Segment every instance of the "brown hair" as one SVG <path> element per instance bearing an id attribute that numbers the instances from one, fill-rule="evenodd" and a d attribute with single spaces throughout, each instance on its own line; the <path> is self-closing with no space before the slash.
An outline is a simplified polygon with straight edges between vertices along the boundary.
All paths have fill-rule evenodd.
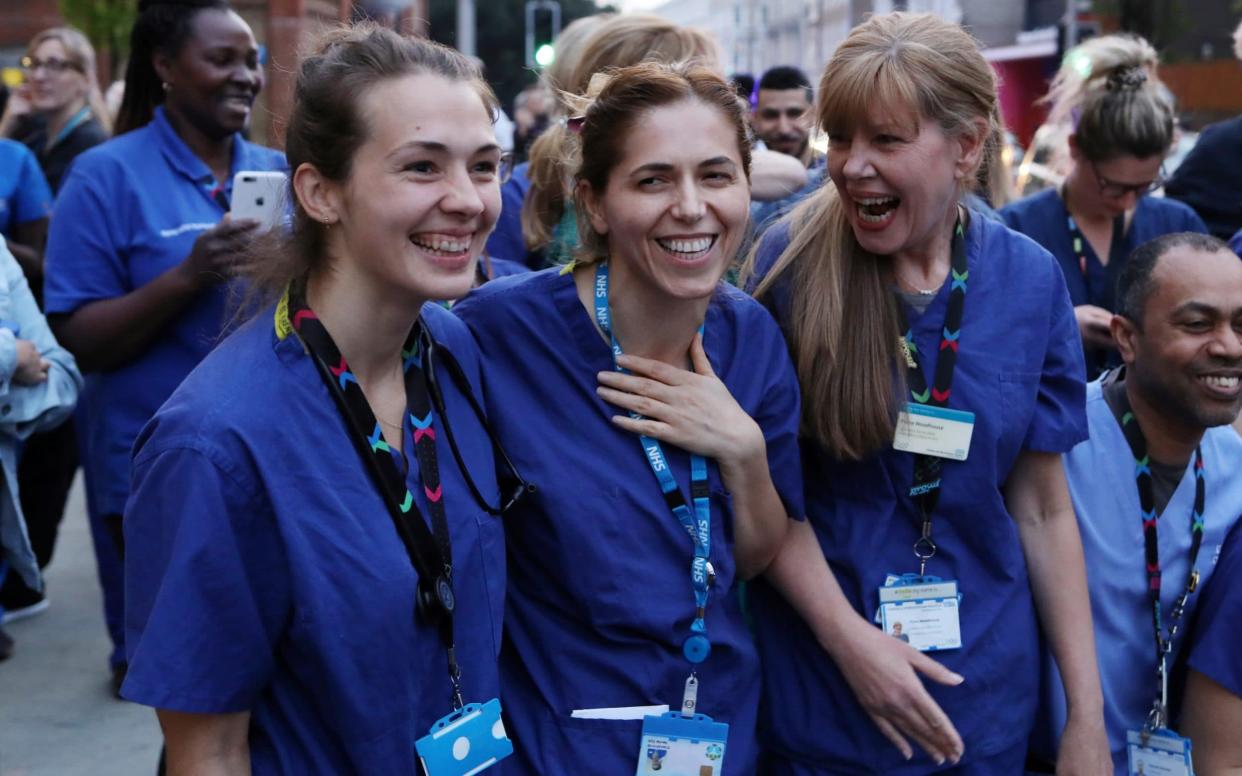
<path id="1" fill-rule="evenodd" d="M 349 177 L 354 156 L 370 135 L 362 104 L 365 95 L 382 82 L 410 75 L 429 74 L 469 85 L 479 94 L 483 108 L 494 118 L 499 104 L 473 62 L 451 48 L 420 38 L 406 37 L 372 23 L 363 23 L 353 27 L 339 27 L 323 35 L 312 54 L 302 61 L 296 80 L 292 112 L 286 132 L 286 154 L 290 171 L 309 163 L 326 179 L 342 183 Z M 303 279 L 324 262 L 327 226 L 310 218 L 296 197 L 290 176 L 288 194 L 293 213 L 292 226 L 288 234 L 276 229 L 260 240 L 244 272 L 264 301 L 282 292 L 288 283 Z"/>
<path id="2" fill-rule="evenodd" d="M 580 161 L 574 176 L 574 181 L 585 183 L 597 194 L 602 194 L 607 187 L 611 172 L 623 156 L 626 137 L 647 112 L 653 109 L 686 101 L 697 101 L 717 109 L 734 129 L 744 173 L 749 178 L 751 158 L 751 141 L 746 107 L 737 96 L 732 85 L 708 68 L 690 63 L 671 64 L 648 62 L 607 72 L 596 77 L 588 88 L 581 131 L 572 141 Z M 576 257 L 581 263 L 608 258 L 607 237 L 594 231 L 585 208 L 577 208 L 577 221 L 581 245 Z"/>
<path id="3" fill-rule="evenodd" d="M 110 132 L 112 127 L 111 115 L 107 109 L 98 85 L 95 54 L 93 47 L 84 34 L 75 28 L 67 26 L 45 29 L 34 36 L 27 47 L 27 54 L 33 56 L 37 48 L 48 40 L 54 40 L 60 43 L 65 50 L 68 60 L 77 67 L 84 77 L 87 83 L 86 101 L 95 120 L 103 127 L 106 132 Z"/>
<path id="4" fill-rule="evenodd" d="M 1168 91 L 1157 77 L 1158 56 L 1154 48 L 1143 38 L 1128 34 L 1116 34 L 1090 39 L 1071 50 L 1066 56 L 1045 100 L 1052 104 L 1048 123 L 1068 122 L 1072 126 L 1078 148 L 1088 160 L 1098 162 L 1125 155 L 1141 158 L 1167 154 L 1174 140 L 1174 109 Z"/>
<path id="5" fill-rule="evenodd" d="M 787 328 L 803 395 L 803 432 L 839 459 L 861 459 L 891 444 L 898 398 L 905 393 L 903 374 L 897 367 L 899 328 L 896 304 L 885 276 L 887 261 L 862 250 L 854 235 L 835 187 L 828 182 L 789 215 L 790 243 L 755 290 L 761 298 L 783 279 L 790 291 L 792 306 Z M 972 38 L 961 27 L 927 14 L 892 13 L 875 16 L 853 29 L 828 62 L 819 86 L 818 122 L 829 133 L 848 130 L 878 104 L 892 110 L 909 109 L 918 119 L 936 122 L 949 137 L 976 133 L 980 119 L 989 126 L 985 148 L 1000 137 L 994 74 Z M 753 276 L 756 256 L 753 251 L 743 270 L 743 279 Z"/>
<path id="6" fill-rule="evenodd" d="M 714 60 L 717 56 L 716 45 L 708 34 L 695 28 L 683 27 L 661 17 L 647 14 L 628 14 L 613 17 L 598 25 L 586 41 L 566 83 L 560 85 L 564 92 L 562 104 L 567 105 L 572 96 L 585 94 L 593 75 L 609 68 L 621 68 L 647 61 L 672 62 L 695 60 Z M 568 195 L 565 184 L 576 164 L 571 152 L 567 153 L 568 133 L 560 123 L 553 123 L 530 148 L 528 177 L 531 185 L 522 207 L 521 222 L 526 245 L 533 250 L 542 248 L 549 243 L 554 227 L 561 219 Z"/>

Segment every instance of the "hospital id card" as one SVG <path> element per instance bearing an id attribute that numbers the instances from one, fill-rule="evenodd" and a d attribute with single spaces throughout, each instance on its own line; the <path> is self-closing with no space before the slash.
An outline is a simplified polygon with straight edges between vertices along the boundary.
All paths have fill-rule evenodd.
<path id="1" fill-rule="evenodd" d="M 1193 776 L 1194 772 L 1191 753 L 1191 741 L 1170 730 L 1162 728 L 1146 735 L 1140 731 L 1132 730 L 1127 732 L 1127 754 L 1128 768 L 1127 773 L 1131 776 Z"/>
<path id="2" fill-rule="evenodd" d="M 659 716 L 649 716 L 644 719 L 636 776 L 719 776 L 722 772 L 729 725 L 713 721 L 709 716 L 699 714 L 687 716 L 677 712 L 670 712 Z"/>
<path id="3" fill-rule="evenodd" d="M 424 776 L 472 776 L 485 771 L 513 753 L 513 745 L 507 735 L 501 715 L 501 704 L 497 698 L 482 704 L 468 704 L 437 721 L 428 734 L 415 742 L 416 753 Z"/>
<path id="4" fill-rule="evenodd" d="M 962 648 L 960 621 L 960 600 L 957 581 L 907 575 L 891 581 L 879 590 L 879 606 L 880 624 L 885 632 L 924 652 L 939 651 Z"/>
<path id="5" fill-rule="evenodd" d="M 907 403 L 905 408 L 898 416 L 893 446 L 896 450 L 960 461 L 967 460 L 975 419 L 974 413 L 915 403 Z"/>

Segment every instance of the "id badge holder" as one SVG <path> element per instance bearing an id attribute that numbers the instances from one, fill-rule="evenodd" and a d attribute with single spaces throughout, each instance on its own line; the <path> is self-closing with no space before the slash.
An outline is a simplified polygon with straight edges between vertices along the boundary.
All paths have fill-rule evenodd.
<path id="1" fill-rule="evenodd" d="M 913 574 L 895 575 L 889 574 L 885 584 L 879 590 L 879 607 L 877 619 L 883 631 L 923 652 L 941 651 L 962 648 L 962 641 L 960 623 L 960 597 L 957 580 L 943 580 L 938 577 Z"/>
<path id="2" fill-rule="evenodd" d="M 658 716 L 648 716 L 644 718 L 636 776 L 719 776 L 722 772 L 729 724 L 712 721 L 710 717 L 700 714 L 687 715 L 677 712 L 668 712 Z"/>
<path id="3" fill-rule="evenodd" d="M 468 704 L 434 723 L 429 733 L 414 743 L 424 776 L 468 776 L 482 772 L 512 754 L 513 746 L 507 735 L 501 715 L 501 704 L 497 698 L 482 704 Z"/>
<path id="4" fill-rule="evenodd" d="M 1127 731 L 1127 775 L 1132 776 L 1193 776 L 1194 772 L 1191 751 L 1191 741 L 1166 728 L 1159 728 L 1149 733 L 1138 730 Z"/>
<path id="5" fill-rule="evenodd" d="M 967 459 L 975 421 L 975 413 L 910 402 L 899 413 L 896 425 L 893 445 L 896 450 L 959 461 Z"/>

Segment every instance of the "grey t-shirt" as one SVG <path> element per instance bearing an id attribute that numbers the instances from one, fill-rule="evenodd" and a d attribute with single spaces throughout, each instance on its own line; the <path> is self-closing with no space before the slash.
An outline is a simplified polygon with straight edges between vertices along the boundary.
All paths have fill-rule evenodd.
<path id="1" fill-rule="evenodd" d="M 1152 493 L 1156 515 L 1162 514 L 1170 499 L 1187 472 L 1190 460 L 1179 465 L 1159 462 L 1151 458 L 1149 465 L 1152 475 Z M 1106 377 L 1103 387 L 1103 395 L 1120 426 L 1124 412 L 1121 398 L 1124 393 L 1124 373 L 1119 368 Z"/>

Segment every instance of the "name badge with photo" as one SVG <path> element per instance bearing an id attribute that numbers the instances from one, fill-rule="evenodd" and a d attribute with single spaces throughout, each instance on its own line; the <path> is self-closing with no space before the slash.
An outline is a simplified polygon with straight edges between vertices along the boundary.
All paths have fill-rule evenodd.
<path id="1" fill-rule="evenodd" d="M 1160 729 L 1148 734 L 1135 730 L 1127 731 L 1127 752 L 1128 768 L 1127 773 L 1131 776 L 1193 776 L 1194 772 L 1192 760 L 1190 740 L 1179 735 L 1169 729 Z"/>
<path id="2" fill-rule="evenodd" d="M 896 450 L 960 461 L 967 460 L 975 419 L 975 413 L 915 403 L 907 403 L 905 409 L 899 413 L 896 425 L 894 444 Z"/>
<path id="3" fill-rule="evenodd" d="M 896 578 L 892 577 L 879 591 L 879 622 L 885 632 L 921 651 L 928 652 L 962 648 L 960 621 L 960 598 L 957 581 L 911 575 Z"/>
<path id="4" fill-rule="evenodd" d="M 636 776 L 650 776 L 655 773 L 664 776 L 719 776 L 722 772 L 729 725 L 713 721 L 709 716 L 698 714 L 687 716 L 675 711 L 658 716 L 649 716 L 644 719 Z"/>

